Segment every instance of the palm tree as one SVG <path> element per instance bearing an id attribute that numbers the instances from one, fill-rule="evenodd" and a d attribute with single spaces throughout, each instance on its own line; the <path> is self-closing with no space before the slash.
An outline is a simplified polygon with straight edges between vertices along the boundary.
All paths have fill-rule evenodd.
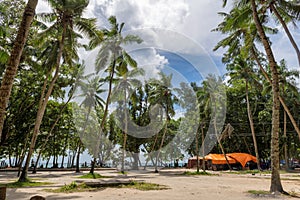
<path id="1" fill-rule="evenodd" d="M 116 73 L 117 77 L 121 77 L 116 79 L 117 83 L 113 91 L 114 95 L 113 96 L 116 100 L 123 101 L 124 122 L 124 128 L 122 125 L 123 131 L 123 136 L 124 136 L 123 140 L 122 163 L 121 171 L 124 175 L 125 154 L 126 148 L 126 142 L 128 131 L 128 104 L 128 100 L 130 96 L 134 89 L 141 85 L 141 82 L 137 79 L 133 77 L 144 75 L 144 71 L 141 69 L 137 69 L 137 64 L 134 60 L 134 62 L 128 63 L 126 62 L 119 67 Z M 134 68 L 133 69 L 129 71 L 128 70 L 127 65 L 129 65 Z"/>
<path id="2" fill-rule="evenodd" d="M 232 170 L 232 169 L 227 158 L 226 153 L 221 142 L 222 137 L 221 139 L 222 134 L 220 134 L 221 129 L 220 124 L 224 118 L 226 103 L 226 99 L 223 98 L 227 95 L 225 95 L 225 90 L 224 86 L 220 77 L 216 77 L 215 75 L 209 74 L 203 82 L 202 85 L 203 85 L 203 89 L 206 94 L 204 99 L 202 96 L 202 101 L 204 101 L 205 105 L 205 109 L 207 113 L 209 107 L 211 110 L 210 115 L 213 121 L 213 127 L 211 131 L 212 132 L 214 133 L 214 137 L 217 141 L 220 149 L 225 158 L 227 165 L 230 170 Z"/>
<path id="3" fill-rule="evenodd" d="M 31 24 L 34 18 L 36 6 L 37 6 L 38 0 L 28 0 L 27 4 L 25 8 L 21 23 L 19 27 L 18 33 L 12 50 L 7 65 L 1 84 L 0 91 L 0 145 L 2 140 L 4 140 L 4 138 L 2 138 L 2 132 L 5 118 L 6 110 L 7 105 L 10 97 L 13 84 L 15 76 L 16 76 L 21 57 L 23 50 L 25 44 L 28 36 Z"/>
<path id="4" fill-rule="evenodd" d="M 85 121 L 82 130 L 82 135 L 85 135 L 90 114 L 92 110 L 93 107 L 95 111 L 98 111 L 97 108 L 103 109 L 105 103 L 101 97 L 98 95 L 104 92 L 106 91 L 100 88 L 102 88 L 102 84 L 100 84 L 101 78 L 97 76 L 88 81 L 88 83 L 81 81 L 80 86 L 82 93 L 80 96 L 86 97 L 82 100 L 81 106 L 85 107 L 87 110 Z M 100 148 L 97 146 L 92 147 L 93 154 L 94 153 L 94 159 L 97 158 L 97 154 L 95 154 L 94 152 L 97 152 L 97 148 Z M 92 163 L 90 173 L 93 174 L 94 172 L 95 163 Z M 78 172 L 78 169 L 75 171 Z"/>
<path id="5" fill-rule="evenodd" d="M 225 34 L 229 34 L 229 36 L 225 38 L 218 43 L 214 49 L 215 50 L 221 47 L 229 47 L 223 58 L 223 62 L 230 62 L 232 59 L 240 54 L 255 60 L 265 78 L 271 85 L 272 81 L 264 68 L 261 63 L 260 54 L 257 49 L 255 45 L 255 41 L 261 42 L 256 26 L 251 15 L 252 11 L 250 5 L 239 4 L 230 11 L 230 14 L 220 13 L 224 17 L 224 21 L 220 24 L 218 26 L 214 31 L 219 31 Z M 283 98 L 279 95 L 279 100 L 292 123 L 295 130 L 298 134 L 300 139 L 300 130 L 296 121 L 290 111 Z M 264 26 L 265 31 L 273 34 L 278 31 L 269 27 Z M 267 16 L 265 15 L 260 18 L 263 22 L 267 21 Z"/>
<path id="6" fill-rule="evenodd" d="M 104 128 L 104 127 L 108 113 L 108 109 L 111 101 L 111 96 L 114 79 L 117 68 L 122 68 L 124 64 L 130 65 L 136 62 L 131 58 L 121 45 L 132 43 L 141 43 L 142 41 L 138 36 L 130 35 L 123 37 L 122 35 L 122 31 L 124 27 L 125 23 L 118 24 L 115 16 L 111 16 L 108 20 L 110 21 L 111 29 L 105 29 L 98 31 L 96 37 L 92 38 L 90 42 L 89 47 L 92 49 L 100 45 L 100 49 L 97 56 L 96 61 L 96 74 L 103 70 L 109 75 L 102 81 L 108 82 L 107 98 L 106 98 L 104 111 L 100 126 L 101 132 Z M 96 157 L 93 158 L 96 159 Z"/>
<path id="7" fill-rule="evenodd" d="M 250 0 L 252 11 L 253 18 L 260 38 L 264 47 L 268 60 L 271 71 L 272 77 L 272 93 L 273 97 L 272 118 L 272 122 L 271 145 L 271 167 L 272 171 L 271 178 L 271 183 L 270 192 L 277 192 L 284 193 L 284 191 L 281 183 L 279 171 L 280 167 L 279 162 L 279 111 L 280 107 L 279 94 L 279 82 L 277 64 L 269 41 L 263 28 L 262 22 L 260 20 L 259 15 L 257 11 L 257 5 L 255 0 Z"/>
<path id="8" fill-rule="evenodd" d="M 175 115 L 174 104 L 175 102 L 176 104 L 178 100 L 176 97 L 173 93 L 171 88 L 172 86 L 171 82 L 172 80 L 172 74 L 168 76 L 162 73 L 159 73 L 160 79 L 161 80 L 157 80 L 153 79 L 149 81 L 150 90 L 149 93 L 149 101 L 152 105 L 156 105 L 156 104 L 160 105 L 163 109 L 165 113 L 165 121 L 162 138 L 159 147 L 158 152 L 156 156 L 155 168 L 155 172 L 158 173 L 157 165 L 161 149 L 163 147 L 166 134 L 168 131 L 168 127 L 171 117 Z"/>
<path id="9" fill-rule="evenodd" d="M 29 150 L 23 171 L 19 179 L 20 182 L 27 180 L 27 173 L 30 160 L 34 150 L 39 131 L 48 101 L 52 93 L 55 83 L 59 76 L 62 58 L 64 58 L 64 64 L 68 64 L 71 68 L 73 64 L 73 58 L 78 59 L 76 51 L 77 51 L 76 47 L 77 43 L 76 38 L 80 35 L 74 31 L 75 29 L 90 36 L 94 35 L 95 24 L 95 20 L 91 20 L 80 17 L 88 4 L 88 1 L 84 0 L 70 0 L 62 1 L 48 0 L 50 6 L 54 9 L 54 13 L 41 14 L 41 18 L 48 23 L 52 23 L 40 36 L 42 42 L 49 42 L 49 39 L 54 45 L 46 48 L 45 53 L 50 53 L 50 56 L 46 54 L 42 56 L 47 56 L 44 63 L 46 66 L 50 66 L 54 66 L 54 73 L 52 67 L 48 71 L 45 79 L 38 107 L 37 115 Z"/>
<path id="10" fill-rule="evenodd" d="M 256 157 L 257 161 L 257 166 L 260 171 L 260 159 L 256 137 L 251 109 L 249 99 L 249 83 L 258 87 L 259 89 L 260 85 L 259 83 L 256 79 L 256 76 L 254 72 L 251 68 L 252 65 L 253 67 L 253 63 L 247 61 L 241 57 L 236 57 L 232 64 L 227 65 L 227 69 L 230 71 L 229 74 L 231 78 L 230 82 L 237 80 L 244 80 L 245 84 L 245 90 L 247 107 L 248 119 L 249 119 L 250 127 L 252 135 L 255 152 Z"/>

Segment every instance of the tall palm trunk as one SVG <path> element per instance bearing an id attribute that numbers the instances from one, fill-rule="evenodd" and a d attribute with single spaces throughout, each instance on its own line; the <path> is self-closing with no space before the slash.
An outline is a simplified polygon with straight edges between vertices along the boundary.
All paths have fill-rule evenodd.
<path id="1" fill-rule="evenodd" d="M 122 167 L 121 171 L 124 175 L 125 172 L 124 170 L 125 168 L 125 160 L 126 144 L 127 137 L 128 127 L 128 119 L 126 107 L 127 105 L 127 95 L 125 90 L 124 104 L 125 112 L 124 111 L 125 115 L 124 119 L 125 123 L 124 138 L 123 144 L 122 159 Z"/>
<path id="2" fill-rule="evenodd" d="M 277 64 L 274 57 L 272 50 L 259 18 L 256 5 L 255 0 L 251 0 L 251 4 L 252 12 L 255 24 L 258 31 L 259 36 L 262 42 L 267 55 L 272 75 L 272 87 L 273 97 L 272 118 L 272 122 L 271 145 L 271 168 L 272 172 L 271 177 L 271 183 L 270 192 L 279 192 L 283 193 L 284 191 L 281 183 L 279 171 L 279 114 L 280 105 L 279 96 L 279 81 L 278 77 Z"/>
<path id="3" fill-rule="evenodd" d="M 203 124 L 201 124 L 201 128 L 202 140 L 202 148 L 203 146 L 202 150 L 203 158 L 202 167 L 204 172 L 206 171 L 205 167 L 206 169 L 205 162 L 206 162 L 205 159 L 205 150 L 204 146 L 205 148 L 204 144 L 205 146 L 204 141 L 205 140 L 204 133 Z"/>
<path id="4" fill-rule="evenodd" d="M 60 64 L 63 52 L 65 35 L 66 35 L 66 24 L 64 24 L 63 28 L 63 32 L 61 40 L 59 43 L 59 50 L 57 58 L 56 63 L 55 73 L 51 81 L 48 89 L 46 93 L 42 92 L 37 113 L 34 130 L 29 150 L 25 164 L 21 175 L 18 180 L 19 182 L 23 182 L 27 180 L 27 176 L 29 164 L 32 155 L 34 151 L 35 145 L 39 131 L 45 111 L 49 98 L 52 93 L 55 83 L 59 75 Z"/>
<path id="5" fill-rule="evenodd" d="M 257 166 L 258 170 L 262 169 L 260 167 L 260 160 L 259 156 L 257 143 L 256 138 L 254 127 L 254 125 L 251 111 L 249 99 L 249 93 L 248 84 L 248 80 L 244 80 L 246 81 L 246 97 L 247 107 L 248 117 L 250 125 L 253 141 L 255 151 L 257 162 Z"/>
<path id="6" fill-rule="evenodd" d="M 285 22 L 279 13 L 277 9 L 274 4 L 274 3 L 273 1 L 270 5 L 271 10 L 272 10 L 280 22 L 286 33 L 292 45 L 296 52 L 298 60 L 299 68 L 300 66 L 300 51 L 296 43 L 287 26 Z"/>
<path id="7" fill-rule="evenodd" d="M 199 161 L 199 129 L 198 127 L 196 134 L 196 154 L 197 158 L 196 156 L 197 161 L 196 159 L 197 163 L 196 161 L 197 167 L 197 172 L 198 174 L 200 170 Z M 203 156 L 204 158 L 204 155 Z"/>
<path id="8" fill-rule="evenodd" d="M 80 153 L 82 145 L 82 143 L 80 139 L 79 142 L 77 153 L 76 166 L 76 173 L 80 173 L 80 157 L 81 151 Z"/>
<path id="9" fill-rule="evenodd" d="M 284 150 L 285 166 L 285 170 L 288 171 L 289 167 L 288 157 L 287 142 L 287 116 L 285 110 L 284 112 Z"/>
<path id="10" fill-rule="evenodd" d="M 59 120 L 61 119 L 63 111 L 71 100 L 73 96 L 73 92 L 72 94 L 67 101 L 62 107 L 60 111 L 59 115 L 56 120 L 52 125 L 50 130 L 41 148 L 38 154 L 38 156 L 36 162 L 36 163 L 32 172 L 32 173 L 36 173 L 37 163 L 38 163 L 41 156 L 42 151 L 43 152 L 50 137 L 51 136 L 54 129 Z"/>
<path id="11" fill-rule="evenodd" d="M 169 121 L 170 119 L 169 120 L 169 115 L 168 108 L 166 108 L 166 122 L 162 138 L 159 149 L 158 148 L 158 152 L 156 156 L 155 167 L 155 173 L 158 173 L 158 167 L 157 169 L 158 161 L 160 154 L 165 138 L 166 133 L 167 133 Z"/>
<path id="12" fill-rule="evenodd" d="M 28 36 L 31 24 L 34 18 L 36 6 L 37 6 L 38 0 L 28 0 L 27 4 L 25 8 L 20 26 L 18 32 L 7 66 L 6 70 L 1 83 L 0 92 L 0 144 L 2 144 L 6 138 L 2 138 L 2 133 L 4 122 L 6 112 L 6 108 L 10 97 L 13 84 L 15 76 L 16 76 L 21 57 L 23 50 L 25 44 Z"/>
<path id="13" fill-rule="evenodd" d="M 285 103 L 284 99 L 280 96 L 280 93 L 279 95 L 279 100 L 285 111 L 289 117 L 290 121 L 291 121 L 294 128 L 298 135 L 298 136 L 300 140 L 300 130 L 297 123 L 294 118 L 289 109 Z M 271 85 L 272 83 L 272 82 L 267 73 L 264 69 L 260 62 L 256 53 L 252 47 L 252 50 L 251 50 L 259 67 L 263 74 L 266 79 Z"/>
<path id="14" fill-rule="evenodd" d="M 108 109 L 111 97 L 113 81 L 114 76 L 115 72 L 116 59 L 115 57 L 112 64 L 112 68 L 110 73 L 109 84 L 108 93 L 107 98 L 105 103 L 105 107 L 102 120 L 100 126 L 100 130 L 99 137 L 98 137 L 95 149 L 96 151 L 92 162 L 91 163 L 91 168 L 90 173 L 93 174 L 94 172 L 97 156 L 100 144 L 100 140 L 104 127 L 108 113 Z"/>

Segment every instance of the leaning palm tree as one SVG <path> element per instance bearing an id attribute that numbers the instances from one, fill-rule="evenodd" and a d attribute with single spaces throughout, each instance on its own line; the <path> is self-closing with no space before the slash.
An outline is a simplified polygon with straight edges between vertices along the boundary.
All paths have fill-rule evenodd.
<path id="1" fill-rule="evenodd" d="M 109 20 L 111 27 L 110 29 L 104 29 L 97 32 L 96 36 L 91 39 L 89 46 L 92 49 L 100 46 L 100 49 L 98 53 L 96 59 L 95 68 L 97 75 L 100 71 L 104 71 L 107 75 L 103 80 L 104 82 L 108 82 L 107 97 L 106 96 L 105 106 L 100 126 L 100 131 L 104 130 L 104 128 L 108 113 L 108 109 L 111 101 L 112 90 L 116 73 L 117 68 L 123 68 L 123 64 L 127 70 L 127 65 L 131 65 L 135 66 L 136 64 L 134 60 L 130 56 L 124 49 L 122 46 L 131 43 L 141 43 L 142 41 L 138 36 L 130 35 L 123 36 L 122 33 L 125 23 L 118 24 L 115 16 L 111 16 L 108 20 Z M 94 156 L 94 161 L 91 163 L 95 163 L 96 156 Z"/>
<path id="2" fill-rule="evenodd" d="M 41 45 L 47 46 L 41 56 L 44 61 L 41 65 L 48 66 L 44 83 L 42 89 L 41 96 L 39 101 L 37 115 L 34 128 L 29 150 L 23 171 L 19 179 L 20 182 L 27 180 L 27 174 L 30 160 L 34 150 L 39 131 L 48 101 L 52 93 L 55 83 L 59 76 L 61 64 L 62 62 L 70 67 L 74 64 L 74 60 L 78 60 L 77 50 L 78 46 L 77 38 L 81 36 L 74 30 L 76 29 L 80 32 L 91 36 L 94 34 L 95 26 L 95 20 L 82 18 L 82 14 L 84 10 L 88 5 L 88 1 L 84 0 L 68 0 L 64 1 L 48 0 L 49 4 L 53 9 L 53 13 L 44 13 L 39 16 L 42 20 L 51 24 L 44 32 L 40 33 Z M 49 47 L 49 42 L 53 44 Z"/>
<path id="3" fill-rule="evenodd" d="M 37 6 L 38 0 L 28 0 L 27 4 L 25 8 L 21 23 L 19 27 L 18 33 L 6 67 L 5 73 L 2 80 L 0 90 L 0 143 L 1 145 L 2 137 L 2 133 L 6 111 L 6 109 L 10 97 L 13 84 L 15 76 L 16 76 L 21 57 L 27 38 L 31 24 L 34 18 L 36 6 Z"/>

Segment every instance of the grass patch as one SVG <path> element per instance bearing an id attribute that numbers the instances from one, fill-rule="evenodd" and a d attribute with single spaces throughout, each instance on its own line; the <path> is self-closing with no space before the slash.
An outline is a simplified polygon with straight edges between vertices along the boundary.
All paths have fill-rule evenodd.
<path id="1" fill-rule="evenodd" d="M 44 191 L 56 193 L 65 193 L 82 192 L 96 190 L 96 189 L 86 186 L 85 183 L 76 184 L 78 183 L 75 182 L 73 182 L 69 184 L 66 184 L 63 186 L 57 189 L 44 189 Z"/>
<path id="2" fill-rule="evenodd" d="M 144 191 L 155 190 L 163 190 L 170 189 L 167 186 L 163 185 L 156 184 L 152 183 L 140 182 L 135 181 L 131 181 L 130 184 L 126 184 L 126 185 L 124 184 L 119 186 L 119 188 L 129 188 L 136 189 Z"/>
<path id="3" fill-rule="evenodd" d="M 207 172 L 201 171 L 199 172 L 195 171 L 195 172 L 186 171 L 182 174 L 180 175 L 202 175 L 211 176 L 215 176 L 219 174 L 214 174 Z"/>
<path id="4" fill-rule="evenodd" d="M 262 190 L 249 190 L 248 193 L 259 196 L 262 195 L 269 195 L 272 194 L 268 191 Z"/>
<path id="5" fill-rule="evenodd" d="M 94 174 L 89 173 L 84 175 L 83 175 L 77 178 L 88 179 L 92 179 L 107 178 L 112 178 L 109 176 L 103 176 L 97 173 L 92 173 Z"/>
<path id="6" fill-rule="evenodd" d="M 0 186 L 3 186 L 9 188 L 15 188 L 32 187 L 37 187 L 41 186 L 50 185 L 54 183 L 46 182 L 36 182 L 29 179 L 27 181 L 23 182 L 18 182 L 18 181 L 10 183 L 0 184 Z"/>
<path id="7" fill-rule="evenodd" d="M 144 191 L 153 190 L 161 190 L 170 189 L 166 186 L 157 184 L 141 182 L 132 181 L 128 184 L 122 184 L 118 186 L 97 187 L 92 187 L 88 186 L 84 183 L 77 184 L 76 182 L 73 182 L 67 185 L 65 185 L 57 189 L 44 189 L 44 191 L 56 193 L 70 193 L 79 192 L 94 191 L 109 187 L 114 188 L 129 188 L 136 189 Z"/>

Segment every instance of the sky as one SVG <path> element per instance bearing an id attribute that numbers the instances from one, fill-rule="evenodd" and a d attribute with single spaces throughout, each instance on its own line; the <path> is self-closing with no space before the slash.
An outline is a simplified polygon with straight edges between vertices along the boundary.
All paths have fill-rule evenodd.
<path id="1" fill-rule="evenodd" d="M 139 52 L 135 57 L 140 65 L 146 70 L 146 74 L 150 77 L 155 77 L 158 71 L 161 71 L 164 66 L 179 68 L 178 65 L 183 66 L 180 73 L 184 73 L 185 66 L 196 60 L 197 64 L 193 63 L 194 68 L 203 67 L 197 70 L 204 73 L 200 79 L 191 78 L 192 81 L 199 81 L 209 72 L 222 74 L 226 73 L 225 67 L 221 61 L 221 57 L 224 50 L 212 51 L 214 47 L 224 36 L 217 32 L 211 32 L 223 20 L 217 12 L 228 12 L 229 8 L 222 8 L 222 0 L 128 0 L 90 0 L 89 5 L 85 12 L 84 16 L 97 18 L 98 26 L 102 28 L 109 28 L 109 24 L 106 19 L 112 15 L 116 16 L 119 22 L 125 22 L 124 34 L 132 34 L 139 35 L 144 41 L 142 45 L 134 45 L 128 49 L 131 51 Z M 296 55 L 285 34 L 279 34 L 274 37 L 274 41 L 272 46 L 278 63 L 280 59 L 285 58 L 290 68 L 298 68 Z M 92 61 L 96 53 L 90 53 L 82 52 L 82 58 L 86 60 L 88 66 L 93 70 L 93 65 Z M 39 1 L 38 5 L 37 12 L 49 12 L 49 5 L 44 1 Z M 299 41 L 300 32 L 295 28 L 291 26 L 291 29 L 296 41 Z M 202 58 L 211 59 L 210 63 Z M 278 26 L 281 33 L 283 28 Z M 172 66 L 170 66 L 170 60 L 172 60 Z M 182 62 L 181 58 L 187 62 Z M 215 71 L 217 66 L 217 72 Z"/>
<path id="2" fill-rule="evenodd" d="M 90 3 L 84 15 L 86 17 L 97 18 L 97 25 L 101 28 L 109 28 L 109 24 L 106 19 L 112 15 L 116 16 L 119 23 L 125 22 L 124 35 L 129 34 L 139 35 L 143 40 L 143 43 L 139 45 L 129 45 L 125 47 L 129 53 L 145 71 L 145 77 L 142 79 L 156 78 L 160 71 L 169 74 L 173 74 L 173 82 L 174 87 L 178 86 L 180 82 L 195 82 L 199 84 L 210 73 L 221 76 L 226 73 L 226 69 L 221 60 L 222 54 L 224 50 L 213 51 L 214 46 L 225 36 L 217 32 L 211 32 L 223 20 L 217 12 L 228 12 L 229 8 L 222 8 L 222 0 L 90 0 Z M 271 37 L 273 41 L 272 46 L 277 60 L 286 59 L 288 67 L 295 69 L 299 69 L 296 55 L 281 27 L 278 26 L 280 34 Z M 90 52 L 81 52 L 81 56 L 85 61 L 88 72 L 94 72 L 94 59 L 96 56 L 97 50 Z M 49 7 L 45 1 L 39 1 L 38 5 L 37 12 L 49 12 Z M 292 33 L 294 35 L 296 42 L 299 41 L 300 33 L 296 28 L 291 27 Z"/>

